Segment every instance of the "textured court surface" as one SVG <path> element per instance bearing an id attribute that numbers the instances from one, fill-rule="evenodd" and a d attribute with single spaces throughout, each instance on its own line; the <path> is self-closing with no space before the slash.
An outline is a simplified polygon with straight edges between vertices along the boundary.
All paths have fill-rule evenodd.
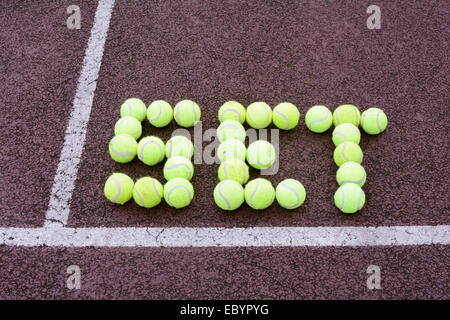
<path id="1" fill-rule="evenodd" d="M 446 68 L 448 64 L 449 3 L 445 1 L 379 2 L 382 12 L 382 30 L 368 30 L 366 26 L 366 3 L 355 1 L 338 2 L 258 1 L 171 1 L 147 2 L 105 1 L 114 3 L 95 89 L 84 141 L 71 200 L 67 205 L 67 228 L 162 228 L 333 227 L 448 226 L 450 222 L 448 192 L 449 75 Z M 58 248 L 16 246 L 12 236 L 3 236 L 0 259 L 0 298 L 7 298 L 338 298 L 448 298 L 449 272 L 449 251 L 446 245 L 370 246 L 371 240 L 357 239 L 359 247 L 271 246 L 239 248 L 108 248 L 107 240 L 100 248 Z M 280 133 L 280 171 L 269 179 L 275 184 L 288 177 L 300 179 L 307 189 L 307 201 L 292 214 L 275 205 L 257 214 L 245 205 L 233 213 L 222 213 L 213 203 L 212 192 L 216 183 L 217 165 L 196 165 L 194 178 L 195 198 L 191 206 L 177 212 L 163 203 L 150 213 L 131 202 L 119 207 L 106 202 L 102 194 L 103 183 L 110 173 L 120 170 L 135 179 L 149 174 L 164 182 L 161 165 L 149 168 L 137 160 L 127 165 L 114 164 L 106 151 L 118 116 L 120 103 L 130 96 L 137 96 L 147 103 L 162 98 L 172 104 L 187 97 L 201 104 L 203 129 L 217 127 L 217 110 L 224 101 L 234 99 L 246 105 L 259 99 L 273 105 L 287 100 L 297 105 L 302 115 L 300 125 L 293 131 Z M 91 1 L 81 3 L 82 25 L 81 30 L 68 30 L 65 24 L 67 6 L 73 3 L 62 1 L 21 2 L 7 1 L 0 5 L 2 13 L 0 37 L 5 49 L 0 52 L 2 94 L 0 99 L 3 151 L 0 156 L 0 231 L 10 228 L 39 228 L 44 224 L 69 120 L 98 3 Z M 374 138 L 363 134 L 361 145 L 368 179 L 364 188 L 367 199 L 365 208 L 354 216 L 344 216 L 333 206 L 332 197 L 336 188 L 331 133 L 315 134 L 307 130 L 303 122 L 305 113 L 312 104 L 324 104 L 332 108 L 341 103 L 354 103 L 363 110 L 372 106 L 383 107 L 389 119 L 388 131 Z M 69 291 L 65 286 L 66 267 L 79 264 L 83 277 L 82 290 Z M 373 264 L 382 268 L 382 290 L 368 290 L 366 268 Z M 158 135 L 166 141 L 176 127 L 174 123 L 163 129 L 155 129 L 144 123 L 144 134 Z M 448 243 L 448 233 L 440 232 L 440 242 Z"/>

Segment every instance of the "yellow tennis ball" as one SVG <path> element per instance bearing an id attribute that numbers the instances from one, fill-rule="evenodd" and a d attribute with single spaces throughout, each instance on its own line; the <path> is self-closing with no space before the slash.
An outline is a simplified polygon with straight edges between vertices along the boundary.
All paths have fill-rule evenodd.
<path id="1" fill-rule="evenodd" d="M 339 187 L 335 193 L 334 198 L 335 206 L 343 212 L 349 214 L 354 213 L 359 210 L 364 206 L 365 202 L 365 195 L 363 190 L 357 184 L 351 183 L 345 183 Z"/>
<path id="2" fill-rule="evenodd" d="M 298 181 L 294 179 L 286 179 L 281 181 L 276 188 L 276 199 L 280 206 L 286 209 L 295 209 L 301 206 L 305 200 L 306 196 L 306 191 L 303 185 Z"/>
<path id="3" fill-rule="evenodd" d="M 130 177 L 125 174 L 121 173 L 114 173 L 109 176 L 105 183 L 104 190 L 104 194 L 107 199 L 112 202 L 118 204 L 123 204 L 130 200 L 132 196 L 134 183 Z"/>
<path id="4" fill-rule="evenodd" d="M 213 193 L 215 203 L 222 209 L 228 211 L 235 210 L 241 206 L 244 201 L 244 190 L 242 186 L 237 182 L 233 180 L 224 180 L 219 183 L 215 188 Z"/>
<path id="5" fill-rule="evenodd" d="M 344 104 L 339 106 L 334 110 L 333 115 L 333 124 L 336 126 L 343 123 L 350 123 L 358 127 L 360 123 L 361 115 L 359 110 L 355 105 L 349 104 Z"/>
<path id="6" fill-rule="evenodd" d="M 122 163 L 126 163 L 131 162 L 135 158 L 137 151 L 137 146 L 138 144 L 135 139 L 131 136 L 127 134 L 121 134 L 112 138 L 109 143 L 109 151 L 111 158 L 117 162 Z"/>
<path id="7" fill-rule="evenodd" d="M 273 122 L 279 129 L 286 130 L 290 130 L 296 127 L 299 121 L 300 117 L 300 112 L 294 104 L 288 102 L 284 102 L 277 105 L 273 110 Z"/>
<path id="8" fill-rule="evenodd" d="M 265 128 L 271 124 L 272 120 L 272 116 L 273 116 L 271 107 L 267 103 L 263 102 L 253 102 L 247 107 L 246 114 L 246 118 L 247 124 L 256 129 L 260 129 Z"/>
<path id="9" fill-rule="evenodd" d="M 151 124 L 156 127 L 164 127 L 168 125 L 172 121 L 173 117 L 173 110 L 170 104 L 163 100 L 156 100 L 149 105 L 147 109 L 147 118 L 150 123 Z"/>
<path id="10" fill-rule="evenodd" d="M 217 130 L 217 136 L 220 142 L 223 142 L 229 139 L 236 139 L 244 143 L 246 135 L 246 132 L 244 128 L 240 122 L 233 120 L 226 120 L 220 124 Z"/>
<path id="11" fill-rule="evenodd" d="M 167 182 L 164 186 L 164 198 L 168 205 L 175 208 L 182 208 L 188 206 L 191 202 L 194 196 L 194 190 L 192 184 L 187 180 L 183 178 L 173 178 Z"/>
<path id="12" fill-rule="evenodd" d="M 143 177 L 136 181 L 133 190 L 133 198 L 136 203 L 140 206 L 147 208 L 152 208 L 160 204 L 163 194 L 163 187 L 161 183 L 157 180 L 151 177 Z"/>
<path id="13" fill-rule="evenodd" d="M 350 123 L 344 123 L 335 127 L 332 134 L 332 140 L 336 147 L 337 146 L 346 141 L 355 142 L 353 143 L 359 144 L 360 142 L 361 135 L 359 129 L 354 125 Z"/>
<path id="14" fill-rule="evenodd" d="M 220 144 L 217 150 L 217 155 L 220 162 L 223 162 L 229 159 L 238 159 L 244 161 L 245 161 L 246 155 L 246 148 L 243 142 L 240 141 L 235 139 L 230 139 L 225 141 Z"/>
<path id="15" fill-rule="evenodd" d="M 165 164 L 163 169 L 163 173 L 166 180 L 170 180 L 177 177 L 186 179 L 187 180 L 191 180 L 194 172 L 194 168 L 192 162 L 188 159 L 184 157 L 180 156 L 175 156 L 168 159 Z"/>
<path id="16" fill-rule="evenodd" d="M 130 116 L 126 116 L 122 118 L 121 118 L 116 122 L 114 131 L 115 135 L 126 134 L 130 135 L 136 140 L 141 136 L 142 132 L 142 127 L 141 122 L 136 119 L 136 118 Z"/>
<path id="17" fill-rule="evenodd" d="M 326 106 L 320 105 L 315 105 L 310 108 L 307 112 L 305 116 L 305 123 L 309 130 L 316 133 L 322 133 L 326 131 L 331 127 L 332 123 L 332 114 L 330 110 Z"/>
<path id="18" fill-rule="evenodd" d="M 361 125 L 364 131 L 369 134 L 374 135 L 378 134 L 384 131 L 387 127 L 388 121 L 386 114 L 381 109 L 372 107 L 368 109 L 362 113 L 361 120 Z"/>
<path id="19" fill-rule="evenodd" d="M 241 184 L 245 184 L 249 178 L 249 168 L 245 162 L 241 160 L 235 159 L 230 159 L 221 163 L 218 170 L 218 177 L 220 181 L 227 180 L 233 180 Z"/>
<path id="20" fill-rule="evenodd" d="M 363 158 L 363 153 L 359 145 L 356 144 L 352 142 L 346 142 L 342 143 L 337 146 L 334 152 L 333 157 L 336 164 L 339 167 L 343 164 L 347 162 L 356 162 L 360 164 L 362 162 Z"/>
<path id="21" fill-rule="evenodd" d="M 365 184 L 366 178 L 366 172 L 364 168 L 360 164 L 356 162 L 347 162 L 342 164 L 337 171 L 336 175 L 336 179 L 339 185 L 347 183 L 354 183 L 361 187 Z"/>
<path id="22" fill-rule="evenodd" d="M 137 149 L 137 155 L 140 160 L 145 164 L 151 166 L 155 165 L 159 163 L 164 159 L 165 151 L 165 147 L 164 143 L 160 138 L 153 136 L 149 136 L 141 139 L 138 144 Z"/>
<path id="23" fill-rule="evenodd" d="M 188 128 L 194 126 L 196 122 L 200 121 L 201 117 L 201 111 L 198 104 L 193 101 L 189 100 L 182 100 L 175 105 L 174 112 L 174 116 L 176 123 L 180 126 Z"/>
<path id="24" fill-rule="evenodd" d="M 166 156 L 168 159 L 174 156 L 182 156 L 188 159 L 191 159 L 193 155 L 194 149 L 193 144 L 189 139 L 185 137 L 180 135 L 181 136 L 174 136 L 168 140 L 166 144 L 165 151 Z"/>
<path id="25" fill-rule="evenodd" d="M 276 153 L 275 149 L 272 144 L 266 141 L 262 140 L 257 140 L 249 145 L 246 154 L 246 158 L 249 165 L 257 169 L 266 169 L 272 166 L 276 159 Z"/>
<path id="26" fill-rule="evenodd" d="M 227 120 L 234 120 L 240 122 L 242 125 L 245 121 L 246 117 L 246 111 L 242 104 L 236 101 L 226 101 L 220 108 L 218 112 L 218 117 L 220 122 L 223 122 Z"/>
<path id="27" fill-rule="evenodd" d="M 131 116 L 135 118 L 139 121 L 141 122 L 145 119 L 147 110 L 146 111 L 146 106 L 143 102 L 143 101 L 137 98 L 128 98 L 121 106 L 120 112 L 121 116 L 122 117 Z"/>
<path id="28" fill-rule="evenodd" d="M 245 186 L 244 193 L 245 201 L 251 208 L 259 210 L 265 209 L 269 207 L 273 202 L 275 198 L 275 190 L 270 181 L 266 179 L 262 178 L 258 178 L 251 181 Z"/>

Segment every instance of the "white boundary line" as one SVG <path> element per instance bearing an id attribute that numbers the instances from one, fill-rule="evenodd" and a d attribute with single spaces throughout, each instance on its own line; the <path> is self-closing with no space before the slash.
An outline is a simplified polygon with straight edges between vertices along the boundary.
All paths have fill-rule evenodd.
<path id="1" fill-rule="evenodd" d="M 90 115 L 99 72 L 102 60 L 107 33 L 115 0 L 100 0 L 95 15 L 93 26 L 91 31 L 75 96 L 68 126 L 66 130 L 65 139 L 51 192 L 48 209 L 46 213 L 46 220 L 45 225 L 58 224 L 66 225 L 69 214 L 70 204 L 84 144 L 87 127 Z"/>
<path id="2" fill-rule="evenodd" d="M 0 228 L 0 245 L 33 247 L 40 246 L 66 247 L 233 247 L 252 246 L 256 247 L 293 246 L 370 246 L 450 244 L 450 225 L 432 226 L 355 227 L 265 227 L 241 228 L 66 228 L 72 195 L 84 144 L 86 132 L 91 110 L 107 34 L 115 0 L 100 0 L 95 15 L 94 21 L 84 59 L 66 135 L 52 189 L 44 228 Z"/>
<path id="3" fill-rule="evenodd" d="M 328 246 L 365 246 L 446 245 L 450 245 L 450 225 L 441 226 L 404 226 L 382 227 L 265 227 L 243 228 L 180 228 L 176 227 L 166 228 L 37 228 L 6 228 L 0 229 L 0 245 L 33 247 L 38 246 L 65 247 L 224 247 L 286 247 L 313 246 L 317 247 Z"/>

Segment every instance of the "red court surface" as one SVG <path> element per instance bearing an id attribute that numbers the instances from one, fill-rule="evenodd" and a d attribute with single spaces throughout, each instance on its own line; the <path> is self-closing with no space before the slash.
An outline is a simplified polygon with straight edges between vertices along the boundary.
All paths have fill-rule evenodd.
<path id="1" fill-rule="evenodd" d="M 327 248 L 147 248 L 120 249 L 90 248 L 73 249 L 41 248 L 1 248 L 0 298 L 94 299 L 356 299 L 448 299 L 448 247 L 444 246 L 423 247 Z M 66 270 L 72 263 L 81 267 L 81 290 L 67 290 L 66 285 L 67 275 Z M 382 278 L 380 290 L 369 290 L 366 285 L 367 277 L 367 267 L 373 264 L 380 266 Z M 15 265 L 19 258 L 24 262 Z"/>
<path id="2" fill-rule="evenodd" d="M 1 87 L 0 104 L 2 115 L 0 119 L 0 134 L 2 138 L 2 151 L 0 155 L 0 227 L 41 226 L 45 217 L 55 170 L 58 164 L 60 149 L 64 139 L 65 130 L 70 113 L 85 49 L 97 4 L 91 2 L 79 6 L 86 13 L 83 17 L 83 28 L 75 32 L 68 30 L 65 23 L 66 15 L 65 11 L 71 1 L 3 1 L 0 5 L 0 42 L 2 46 L 0 53 L 0 83 Z"/>
<path id="3" fill-rule="evenodd" d="M 128 1 L 100 0 L 81 3 L 82 29 L 68 31 L 66 24 L 68 1 L 10 2 L 0 4 L 0 39 L 5 45 L 0 54 L 1 107 L 0 132 L 4 138 L 0 162 L 0 299 L 449 299 L 449 188 L 448 141 L 449 125 L 448 22 L 449 3 L 445 1 L 377 2 L 382 11 L 382 29 L 370 31 L 366 26 L 368 4 L 357 1 L 267 1 Z M 151 210 L 140 208 L 132 201 L 122 206 L 110 204 L 103 196 L 103 183 L 112 172 L 121 171 L 135 179 L 149 174 L 164 183 L 161 164 L 150 168 L 136 159 L 126 166 L 111 161 L 107 149 L 122 101 L 131 96 L 140 97 L 146 104 L 161 98 L 174 105 L 181 99 L 192 99 L 201 105 L 203 130 L 218 127 L 217 112 L 223 102 L 236 99 L 245 105 L 262 100 L 273 106 L 285 100 L 294 103 L 302 113 L 299 126 L 290 132 L 280 132 L 280 169 L 276 175 L 267 177 L 274 185 L 288 177 L 302 181 L 308 194 L 304 205 L 290 213 L 275 203 L 260 213 L 246 206 L 227 214 L 216 207 L 211 196 L 217 180 L 217 165 L 196 164 L 193 181 L 195 196 L 191 206 L 177 211 L 164 203 Z M 332 110 L 341 103 L 354 103 L 361 111 L 373 106 L 382 107 L 390 120 L 386 131 L 375 137 L 362 133 L 363 165 L 367 172 L 365 208 L 354 215 L 342 215 L 332 202 L 336 186 L 331 131 L 315 135 L 304 125 L 304 116 L 310 105 L 325 104 Z M 288 238 L 279 246 L 277 236 L 268 236 L 272 227 L 298 227 L 299 232 L 314 234 L 315 227 L 342 227 L 342 234 L 319 247 L 314 239 Z M 263 227 L 242 247 L 224 245 L 221 237 L 228 230 L 250 230 L 254 227 Z M 66 285 L 68 266 L 77 264 L 81 271 L 81 290 L 69 290 Z M 174 122 L 164 129 L 153 128 L 144 120 L 144 135 L 156 135 L 167 141 L 177 127 Z M 381 289 L 369 290 L 366 284 L 370 264 L 381 268 Z M 407 240 L 391 229 L 383 233 L 368 227 L 419 227 Z M 106 28 L 105 45 L 89 50 L 91 41 L 101 39 L 94 18 L 97 9 L 99 26 Z M 166 236 L 163 231 L 186 228 L 194 238 Z M 206 247 L 196 243 L 206 228 L 213 230 Z M 87 139 L 71 141 L 66 128 L 79 130 Z M 71 128 L 78 106 L 88 115 Z M 96 70 L 90 56 L 100 69 L 86 77 L 82 70 Z M 76 160 L 63 158 L 69 156 L 72 141 Z M 251 179 L 259 177 L 258 171 L 251 169 Z M 137 232 L 132 240 L 119 238 Z M 152 243 L 156 228 L 163 228 Z M 94 82 L 91 103 L 88 93 Z M 381 234 L 393 239 L 377 239 Z"/>

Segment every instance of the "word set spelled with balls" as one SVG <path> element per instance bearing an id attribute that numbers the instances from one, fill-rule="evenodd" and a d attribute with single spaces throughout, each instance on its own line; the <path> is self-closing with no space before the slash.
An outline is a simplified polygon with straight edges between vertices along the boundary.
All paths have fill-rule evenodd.
<path id="1" fill-rule="evenodd" d="M 107 179 L 104 189 L 105 197 L 114 203 L 122 204 L 133 198 L 138 205 L 147 208 L 151 208 L 159 204 L 163 197 L 169 206 L 182 209 L 190 204 L 194 196 L 194 190 L 190 181 L 193 177 L 194 167 L 191 161 L 194 150 L 192 142 L 184 136 L 174 136 L 165 143 L 155 135 L 142 138 L 142 122 L 146 117 L 150 124 L 157 128 L 167 126 L 174 118 L 178 125 L 186 128 L 193 127 L 201 117 L 201 111 L 197 103 L 190 100 L 184 100 L 177 103 L 173 109 L 170 104 L 162 100 L 153 101 L 147 108 L 139 98 L 129 98 L 120 108 L 121 117 L 115 124 L 113 137 L 109 144 L 109 152 L 112 159 L 121 163 L 128 163 L 136 157 L 146 165 L 153 166 L 167 159 L 163 171 L 166 182 L 163 186 L 157 179 L 150 177 L 142 177 L 135 182 L 124 173 L 114 173 Z M 292 130 L 299 124 L 300 112 L 294 104 L 287 102 L 280 103 L 273 110 L 266 102 L 253 102 L 246 108 L 238 101 L 228 101 L 221 106 L 218 112 L 219 125 L 217 129 L 217 138 L 220 143 L 216 153 L 220 164 L 218 170 L 218 183 L 213 192 L 213 198 L 219 208 L 229 211 L 238 209 L 245 201 L 251 209 L 262 210 L 271 206 L 276 199 L 279 205 L 286 209 L 296 209 L 304 203 L 306 196 L 305 187 L 297 180 L 289 178 L 282 181 L 275 188 L 268 179 L 258 178 L 251 180 L 249 166 L 259 170 L 269 169 L 276 161 L 276 151 L 273 145 L 265 140 L 256 140 L 245 147 L 246 135 L 244 124 L 256 129 L 265 129 L 272 123 L 281 130 Z M 362 113 L 355 105 L 345 104 L 337 107 L 333 113 L 324 105 L 315 105 L 305 113 L 305 123 L 308 129 L 316 133 L 325 133 L 333 124 L 332 138 L 335 148 L 333 158 L 337 166 L 336 179 L 339 186 L 334 195 L 335 206 L 344 213 L 355 213 L 365 205 L 365 194 L 362 188 L 366 180 L 366 172 L 362 164 L 363 152 L 360 146 L 361 135 L 359 125 L 367 134 L 374 135 L 379 134 L 386 129 L 388 121 L 385 113 L 380 108 L 369 108 Z"/>
<path id="2" fill-rule="evenodd" d="M 113 173 L 107 180 L 104 187 L 104 196 L 113 203 L 124 204 L 132 198 L 138 205 L 147 208 L 152 208 L 160 204 L 163 198 L 173 208 L 183 208 L 190 204 L 194 196 L 194 189 L 190 182 L 194 173 L 194 167 L 191 161 L 194 150 L 193 143 L 187 138 L 183 136 L 173 136 L 165 144 L 159 137 L 153 136 L 144 137 L 137 141 L 142 135 L 142 122 L 146 117 L 150 124 L 158 128 L 166 126 L 174 119 L 177 124 L 183 127 L 193 127 L 196 122 L 200 120 L 201 112 L 198 104 L 190 100 L 184 100 L 177 103 L 174 109 L 166 102 L 162 100 L 153 101 L 148 107 L 139 99 L 131 97 L 122 104 L 120 111 L 121 118 L 116 122 L 114 129 L 114 136 L 109 143 L 109 153 L 112 159 L 120 163 L 129 163 L 136 157 L 146 165 L 153 166 L 167 159 L 163 169 L 164 178 L 168 181 L 163 185 L 155 178 L 148 176 L 140 178 L 135 183 L 128 175 L 121 173 Z"/>
<path id="3" fill-rule="evenodd" d="M 267 141 L 263 140 L 254 141 L 246 148 L 245 143 L 246 131 L 243 125 L 245 122 L 254 129 L 263 129 L 269 126 L 272 122 L 279 128 L 283 130 L 290 130 L 297 126 L 300 117 L 300 113 L 295 105 L 285 102 L 278 105 L 273 109 L 267 104 L 263 102 L 255 102 L 249 105 L 246 110 L 238 101 L 228 101 L 221 106 L 218 113 L 220 124 L 217 129 L 217 137 L 220 142 L 217 152 L 217 157 L 221 163 L 218 169 L 218 176 L 219 182 L 215 188 L 213 194 L 215 203 L 223 210 L 237 210 L 245 201 L 252 209 L 259 210 L 268 208 L 276 199 L 280 206 L 287 209 L 295 209 L 302 205 L 306 197 L 306 190 L 299 181 L 292 179 L 282 180 L 275 189 L 269 180 L 262 178 L 250 180 L 249 165 L 258 170 L 270 168 L 274 164 L 276 157 L 276 151 L 273 145 Z"/>

